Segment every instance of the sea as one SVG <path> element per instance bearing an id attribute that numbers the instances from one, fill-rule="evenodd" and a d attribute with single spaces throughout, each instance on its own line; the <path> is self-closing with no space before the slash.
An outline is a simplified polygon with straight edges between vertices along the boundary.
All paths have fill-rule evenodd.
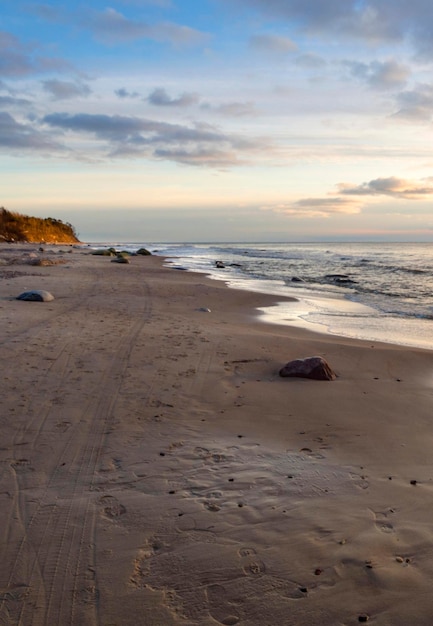
<path id="1" fill-rule="evenodd" d="M 372 341 L 381 341 L 402 345 L 433 349 L 433 243 L 204 243 L 200 244 L 148 243 L 110 244 L 117 248 L 133 251 L 142 246 L 147 247 L 152 253 L 166 257 L 167 266 L 179 270 L 204 273 L 214 279 L 222 280 L 230 287 L 294 298 L 260 310 L 264 321 L 299 326 L 315 331 Z M 206 307 L 205 301 L 197 304 Z"/>

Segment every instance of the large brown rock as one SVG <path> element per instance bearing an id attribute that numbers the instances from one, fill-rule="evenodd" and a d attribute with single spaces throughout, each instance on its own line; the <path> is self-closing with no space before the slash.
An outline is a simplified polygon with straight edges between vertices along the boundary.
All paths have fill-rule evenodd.
<path id="1" fill-rule="evenodd" d="M 326 360 L 321 357 L 315 356 L 302 359 L 298 359 L 288 362 L 279 372 L 280 376 L 285 377 L 297 377 L 308 378 L 318 380 L 336 380 L 336 375 L 329 365 Z"/>

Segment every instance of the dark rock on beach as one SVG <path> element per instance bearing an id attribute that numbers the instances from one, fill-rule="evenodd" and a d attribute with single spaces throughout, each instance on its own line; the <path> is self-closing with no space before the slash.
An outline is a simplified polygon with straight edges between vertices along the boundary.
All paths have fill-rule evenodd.
<path id="1" fill-rule="evenodd" d="M 107 249 L 98 249 L 91 252 L 92 255 L 103 256 L 115 256 L 116 254 L 116 250 L 113 248 L 109 248 Z"/>
<path id="2" fill-rule="evenodd" d="M 139 255 L 145 256 L 153 254 L 150 251 L 145 248 L 139 248 L 141 249 L 137 250 L 136 254 Z"/>
<path id="3" fill-rule="evenodd" d="M 319 380 L 326 380 L 330 381 L 336 379 L 336 375 L 329 365 L 326 360 L 321 357 L 315 356 L 302 359 L 297 359 L 289 362 L 281 369 L 279 373 L 281 377 L 298 377 Z"/>
<path id="4" fill-rule="evenodd" d="M 21 293 L 16 299 L 19 300 L 27 301 L 48 302 L 54 300 L 54 296 L 50 292 L 43 290 L 33 290 Z"/>
<path id="5" fill-rule="evenodd" d="M 345 274 L 327 274 L 326 276 L 325 274 L 325 279 L 330 280 L 336 284 L 339 285 L 352 284 L 356 284 L 356 281 L 355 281 Z"/>

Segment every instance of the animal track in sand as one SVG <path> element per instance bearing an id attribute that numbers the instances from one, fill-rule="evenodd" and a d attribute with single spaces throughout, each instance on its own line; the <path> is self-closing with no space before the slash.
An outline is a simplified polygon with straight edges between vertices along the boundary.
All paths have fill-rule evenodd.
<path id="1" fill-rule="evenodd" d="M 309 448 L 308 447 L 304 447 L 300 449 L 300 453 L 301 453 L 309 457 L 310 457 L 318 459 L 323 459 L 326 457 L 325 456 L 317 452 L 315 452 Z"/>
<path id="2" fill-rule="evenodd" d="M 238 553 L 240 557 L 249 557 L 253 556 L 257 554 L 255 549 L 250 547 L 243 547 L 239 549 Z"/>
<path id="3" fill-rule="evenodd" d="M 352 480 L 354 485 L 359 488 L 364 490 L 368 488 L 370 486 L 369 481 L 368 481 L 366 476 L 362 474 L 362 475 L 351 473 L 350 476 Z"/>

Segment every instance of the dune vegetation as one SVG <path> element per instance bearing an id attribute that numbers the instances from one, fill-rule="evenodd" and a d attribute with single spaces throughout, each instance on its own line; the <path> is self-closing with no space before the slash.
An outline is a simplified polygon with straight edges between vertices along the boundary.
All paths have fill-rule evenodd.
<path id="1" fill-rule="evenodd" d="M 80 243 L 75 229 L 70 223 L 50 217 L 46 218 L 41 218 L 24 215 L 14 212 L 9 211 L 4 208 L 0 208 L 0 241 L 13 243 L 14 242 L 43 243 Z"/>

